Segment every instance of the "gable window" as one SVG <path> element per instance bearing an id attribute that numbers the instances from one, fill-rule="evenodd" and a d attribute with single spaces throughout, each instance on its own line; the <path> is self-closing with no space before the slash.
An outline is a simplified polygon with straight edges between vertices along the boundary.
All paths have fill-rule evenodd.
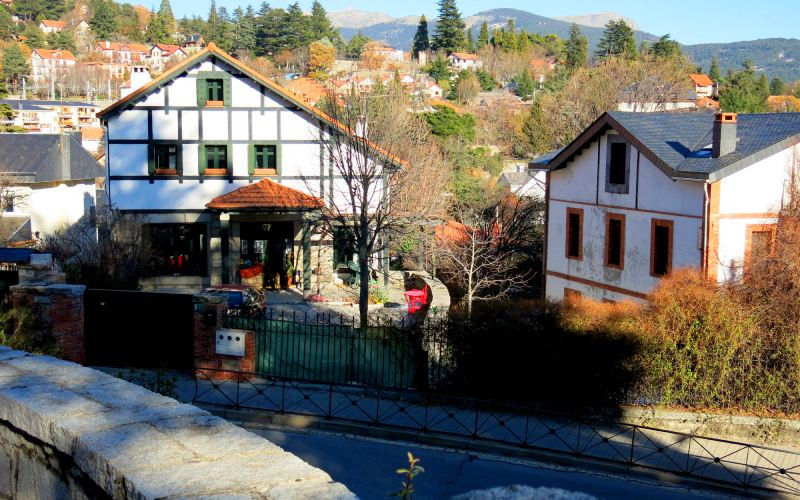
<path id="1" fill-rule="evenodd" d="M 249 171 L 250 175 L 277 175 L 280 161 L 280 146 L 276 143 L 262 143 L 260 144 L 251 144 L 249 151 Z"/>
<path id="2" fill-rule="evenodd" d="M 211 102 L 216 102 L 223 103 L 223 79 L 206 79 L 207 97 L 207 105 Z"/>
<path id="3" fill-rule="evenodd" d="M 746 234 L 744 260 L 744 270 L 746 274 L 754 264 L 757 265 L 763 259 L 773 254 L 777 229 L 775 224 L 757 224 L 746 226 Z"/>
<path id="4" fill-rule="evenodd" d="M 566 258 L 580 260 L 582 259 L 582 234 L 583 210 L 575 208 L 567 208 L 566 233 Z"/>
<path id="5" fill-rule="evenodd" d="M 613 136 L 608 136 L 608 143 L 606 165 L 606 192 L 622 194 L 627 194 L 629 191 L 629 145 L 621 137 Z"/>
<path id="6" fill-rule="evenodd" d="M 651 276 L 659 277 L 667 275 L 671 270 L 672 265 L 673 233 L 674 222 L 670 220 L 656 219 L 652 219 L 651 226 Z"/>
<path id="7" fill-rule="evenodd" d="M 150 148 L 148 165 L 150 174 L 170 174 L 175 175 L 179 174 L 181 170 L 180 157 L 180 147 L 176 144 L 153 144 Z"/>
<path id="8" fill-rule="evenodd" d="M 219 107 L 231 105 L 231 75 L 224 71 L 201 71 L 197 73 L 196 81 L 197 105 L 200 107 Z"/>
<path id="9" fill-rule="evenodd" d="M 622 214 L 615 214 L 607 213 L 606 218 L 605 258 L 605 266 L 621 269 L 624 268 L 625 237 L 625 216 Z"/>
<path id="10" fill-rule="evenodd" d="M 207 175 L 223 175 L 227 173 L 228 161 L 228 149 L 226 145 L 204 145 L 205 166 L 204 173 Z"/>

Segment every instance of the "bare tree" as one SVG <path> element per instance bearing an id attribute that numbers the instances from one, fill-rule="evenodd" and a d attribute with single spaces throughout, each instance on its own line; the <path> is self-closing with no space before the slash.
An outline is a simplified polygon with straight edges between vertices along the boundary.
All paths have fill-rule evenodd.
<path id="1" fill-rule="evenodd" d="M 139 278 L 146 274 L 153 258 L 153 253 L 148 242 L 143 236 L 142 227 L 146 220 L 146 216 L 123 213 L 110 207 L 99 207 L 94 217 L 86 216 L 74 224 L 66 226 L 43 239 L 40 246 L 44 250 L 52 254 L 73 280 L 95 287 L 118 289 L 137 289 Z"/>
<path id="2" fill-rule="evenodd" d="M 535 265 L 526 264 L 541 258 L 543 226 L 543 200 L 519 198 L 509 195 L 488 206 L 479 208 L 460 205 L 453 208 L 456 219 L 438 227 L 436 233 L 436 240 L 441 274 L 451 283 L 460 287 L 463 291 L 468 315 L 471 315 L 474 301 L 503 298 L 527 288 L 534 276 Z"/>
<path id="3" fill-rule="evenodd" d="M 424 121 L 419 115 L 408 112 L 407 98 L 403 92 L 389 87 L 384 93 L 342 96 L 328 95 L 323 106 L 331 124 L 325 144 L 325 151 L 334 179 L 319 218 L 327 233 L 344 232 L 354 244 L 358 258 L 360 280 L 359 311 L 361 326 L 367 326 L 370 262 L 375 255 L 387 249 L 390 238 L 401 234 L 416 222 L 441 212 L 444 206 L 443 194 L 448 178 L 448 171 Z"/>

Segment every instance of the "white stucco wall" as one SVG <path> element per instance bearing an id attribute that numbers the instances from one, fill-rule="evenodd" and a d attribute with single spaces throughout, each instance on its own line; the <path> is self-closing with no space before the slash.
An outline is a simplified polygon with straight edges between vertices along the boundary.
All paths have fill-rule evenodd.
<path id="1" fill-rule="evenodd" d="M 605 190 L 607 134 L 600 138 L 598 160 L 598 141 L 594 142 L 563 169 L 551 172 L 547 241 L 547 271 L 575 277 L 583 282 L 571 281 L 552 275 L 546 276 L 546 292 L 549 299 L 562 300 L 565 285 L 595 299 L 633 300 L 625 291 L 646 294 L 659 284 L 661 278 L 650 276 L 651 223 L 653 219 L 673 221 L 673 239 L 672 270 L 687 267 L 699 267 L 701 262 L 701 229 L 704 204 L 703 182 L 673 181 L 631 145 L 629 149 L 629 180 L 627 193 L 609 193 Z M 607 213 L 625 214 L 624 268 L 622 270 L 605 266 L 605 222 Z M 567 259 L 565 254 L 566 238 L 566 207 L 583 209 L 582 260 Z M 606 285 L 602 288 L 591 283 Z"/>
<path id="2" fill-rule="evenodd" d="M 314 195 L 320 195 L 320 121 L 308 113 L 297 109 L 277 94 L 267 89 L 262 96 L 260 85 L 243 76 L 231 78 L 231 108 L 197 109 L 196 76 L 198 71 L 230 71 L 226 65 L 208 60 L 190 69 L 187 76 L 179 77 L 158 92 L 158 98 L 147 97 L 135 103 L 133 108 L 108 118 L 108 147 L 107 166 L 110 178 L 109 193 L 112 203 L 125 210 L 203 210 L 212 198 L 258 181 L 262 177 L 249 177 L 248 142 L 253 141 L 280 141 L 281 149 L 278 175 L 269 179 Z M 183 140 L 182 149 L 183 180 L 148 176 L 148 112 L 151 116 L 153 140 Z M 234 179 L 205 176 L 202 180 L 186 176 L 198 176 L 198 152 L 202 140 L 228 142 Z M 330 194 L 329 164 L 325 160 L 323 180 L 326 199 Z M 169 102 L 169 109 L 152 109 Z"/>
<path id="3" fill-rule="evenodd" d="M 21 196 L 15 207 L 14 215 L 26 214 L 31 217 L 31 233 L 39 232 L 41 236 L 48 235 L 68 225 L 76 223 L 83 217 L 89 215 L 92 207 L 96 206 L 96 188 L 93 180 L 83 184 L 78 184 L 70 186 L 63 184 L 53 187 L 32 189 L 28 187 L 15 188 L 15 192 Z"/>
<path id="4" fill-rule="evenodd" d="M 777 216 L 789 195 L 792 172 L 796 172 L 800 165 L 800 146 L 794 146 L 764 159 L 748 167 L 720 180 L 719 237 L 719 246 L 716 250 L 719 261 L 717 275 L 719 283 L 737 279 L 742 276 L 748 225 L 763 225 L 778 224 Z"/>

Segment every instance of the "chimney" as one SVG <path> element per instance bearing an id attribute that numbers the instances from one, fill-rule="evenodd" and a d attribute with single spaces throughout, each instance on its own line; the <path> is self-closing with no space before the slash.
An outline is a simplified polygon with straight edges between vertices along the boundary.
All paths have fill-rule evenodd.
<path id="1" fill-rule="evenodd" d="M 131 68 L 130 79 L 130 88 L 122 92 L 122 98 L 144 86 L 152 80 L 150 73 L 144 66 L 135 66 Z"/>
<path id="2" fill-rule="evenodd" d="M 61 147 L 61 180 L 70 180 L 71 176 L 71 135 L 63 131 L 60 137 Z"/>
<path id="3" fill-rule="evenodd" d="M 731 153 L 735 152 L 737 139 L 737 113 L 717 113 L 715 117 L 713 129 L 712 157 L 717 158 L 724 156 Z"/>

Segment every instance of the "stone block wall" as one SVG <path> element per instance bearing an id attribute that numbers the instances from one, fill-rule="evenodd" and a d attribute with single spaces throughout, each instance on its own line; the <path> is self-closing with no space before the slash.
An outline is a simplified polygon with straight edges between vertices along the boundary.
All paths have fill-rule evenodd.
<path id="1" fill-rule="evenodd" d="M 108 498 L 131 499 L 164 498 L 196 498 L 351 499 L 355 497 L 344 485 L 334 482 L 327 473 L 308 464 L 272 443 L 192 405 L 183 404 L 107 374 L 48 356 L 34 356 L 0 346 L 0 498 Z"/>

